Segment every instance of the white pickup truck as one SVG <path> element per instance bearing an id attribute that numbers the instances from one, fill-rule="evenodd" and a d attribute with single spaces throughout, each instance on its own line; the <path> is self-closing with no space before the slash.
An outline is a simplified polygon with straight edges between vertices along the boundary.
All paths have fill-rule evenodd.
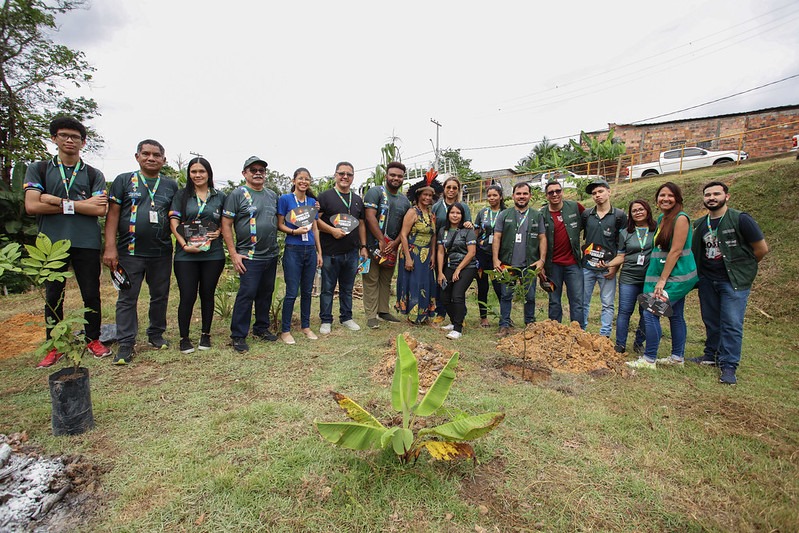
<path id="1" fill-rule="evenodd" d="M 721 164 L 730 163 L 740 160 L 746 160 L 748 156 L 747 152 L 737 150 L 717 151 L 712 151 L 696 147 L 687 147 L 665 151 L 661 153 L 658 162 L 634 165 L 626 167 L 626 176 L 634 179 L 642 177 L 652 176 L 668 172 L 673 172 L 698 168 Z"/>

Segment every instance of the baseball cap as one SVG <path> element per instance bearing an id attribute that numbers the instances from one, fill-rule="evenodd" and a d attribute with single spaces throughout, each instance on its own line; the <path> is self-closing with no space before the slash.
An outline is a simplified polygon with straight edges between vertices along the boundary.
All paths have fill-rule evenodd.
<path id="1" fill-rule="evenodd" d="M 610 189 L 608 182 L 603 178 L 595 178 L 591 183 L 586 186 L 586 193 L 591 194 L 594 189 L 598 187 L 604 187 Z"/>
<path id="2" fill-rule="evenodd" d="M 260 163 L 264 165 L 266 167 L 268 167 L 268 163 L 264 160 L 256 156 L 250 156 L 245 162 L 242 170 L 245 170 L 252 165 L 256 163 Z"/>

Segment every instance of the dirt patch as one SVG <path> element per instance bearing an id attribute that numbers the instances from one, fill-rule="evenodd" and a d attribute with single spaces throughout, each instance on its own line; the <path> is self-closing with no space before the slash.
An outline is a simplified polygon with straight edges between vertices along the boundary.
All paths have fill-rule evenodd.
<path id="1" fill-rule="evenodd" d="M 101 477 L 109 468 L 93 464 L 80 455 L 50 457 L 43 455 L 38 447 L 29 445 L 27 435 L 23 432 L 7 436 L 0 435 L 0 482 L 0 531 L 38 531 L 57 532 L 84 529 L 94 515 L 104 504 L 105 498 L 100 482 Z"/>
<path id="2" fill-rule="evenodd" d="M 495 366 L 505 373 L 531 381 L 540 381 L 553 371 L 576 373 L 586 373 L 596 376 L 610 374 L 629 375 L 625 365 L 626 355 L 615 352 L 613 343 L 607 338 L 584 332 L 576 322 L 566 325 L 549 320 L 529 324 L 524 330 L 500 340 L 497 344 L 497 348 L 509 356 L 496 359 Z"/>
<path id="3" fill-rule="evenodd" d="M 35 315 L 27 313 L 18 313 L 0 323 L 0 331 L 7 333 L 0 337 L 0 360 L 7 359 L 32 352 L 44 341 L 44 319 L 42 315 Z"/>
<path id="4" fill-rule="evenodd" d="M 419 384 L 420 392 L 426 391 L 435 381 L 441 371 L 455 352 L 440 345 L 423 343 L 418 341 L 407 332 L 402 335 L 416 358 L 419 375 Z M 393 378 L 395 363 L 397 354 L 396 347 L 396 339 L 392 339 L 389 349 L 385 352 L 377 366 L 372 370 L 372 377 L 375 382 L 386 386 L 390 385 Z"/>

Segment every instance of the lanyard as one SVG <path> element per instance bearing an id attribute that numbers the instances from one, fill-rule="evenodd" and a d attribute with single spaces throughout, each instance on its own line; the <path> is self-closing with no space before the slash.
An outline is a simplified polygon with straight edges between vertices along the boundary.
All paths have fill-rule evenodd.
<path id="1" fill-rule="evenodd" d="M 295 200 L 297 207 L 304 206 L 308 205 L 308 197 L 306 196 L 305 200 L 301 203 L 298 199 L 296 195 L 297 194 L 292 193 L 293 196 Z M 349 208 L 349 206 L 347 203 L 347 207 Z M 351 191 L 350 194 L 351 196 Z M 343 202 L 343 197 L 342 200 Z"/>
<path id="2" fill-rule="evenodd" d="M 253 205 L 253 199 L 248 190 L 242 186 L 241 189 L 246 200 L 248 201 L 250 209 L 250 218 L 249 222 L 250 236 L 251 247 L 247 254 L 249 259 L 253 259 L 255 251 L 255 247 L 257 242 L 257 237 L 256 220 L 252 209 Z"/>
<path id="3" fill-rule="evenodd" d="M 495 226 L 496 220 L 500 210 L 494 211 L 489 207 L 485 207 L 483 213 L 483 220 L 485 221 L 487 220 L 489 224 L 487 227 L 493 230 Z M 482 225 L 485 227 L 485 224 Z"/>
<path id="4" fill-rule="evenodd" d="M 71 178 L 68 182 L 64 170 L 64 166 L 60 158 L 61 157 L 57 157 L 58 164 L 63 184 L 67 194 L 66 198 L 69 199 L 69 192 L 71 187 L 74 183 L 77 174 L 80 168 L 81 168 L 80 161 L 78 161 L 73 170 Z"/>
<path id="5" fill-rule="evenodd" d="M 201 200 L 199 196 L 195 192 L 195 196 L 198 206 L 198 212 L 196 218 L 199 220 L 208 202 L 211 193 L 210 189 L 206 192 L 206 196 L 205 200 Z"/>
<path id="6" fill-rule="evenodd" d="M 708 231 L 713 239 L 717 239 L 718 228 L 720 225 L 722 220 L 726 214 L 726 211 L 725 214 L 721 216 L 718 220 L 718 223 L 716 229 L 711 228 L 711 220 L 709 216 L 708 214 L 706 221 L 708 230 Z"/>
<path id="7" fill-rule="evenodd" d="M 523 217 L 522 217 L 517 226 L 516 230 L 517 234 L 521 233 L 521 229 L 524 225 L 527 220 L 529 213 L 529 207 L 524 213 Z M 517 213 L 519 213 L 518 210 Z"/>
<path id="8" fill-rule="evenodd" d="M 640 251 L 643 252 L 645 247 L 649 232 L 649 228 L 636 228 L 636 234 L 638 242 L 640 247 Z M 643 239 L 640 237 L 642 236 L 641 229 L 644 229 L 643 235 Z"/>
<path id="9" fill-rule="evenodd" d="M 147 183 L 146 178 L 142 177 L 138 171 L 137 175 L 142 178 L 142 183 L 147 190 L 149 195 L 151 199 L 151 207 L 155 209 L 155 195 L 160 184 L 160 180 L 161 178 L 160 173 L 152 190 L 149 187 Z"/>
<path id="10" fill-rule="evenodd" d="M 389 208 L 388 198 L 385 186 L 381 186 L 382 198 L 381 214 L 378 221 L 378 225 L 381 232 L 385 233 L 386 221 L 388 216 Z"/>
<path id="11" fill-rule="evenodd" d="M 350 207 L 352 199 L 352 193 L 350 190 L 348 193 L 348 200 L 345 200 L 342 194 L 334 187 L 334 189 L 337 195 L 338 195 L 342 202 L 345 206 L 347 208 L 348 214 L 351 214 L 351 210 Z M 296 201 L 296 197 L 295 195 L 295 199 Z M 307 199 L 306 202 L 307 204 Z"/>

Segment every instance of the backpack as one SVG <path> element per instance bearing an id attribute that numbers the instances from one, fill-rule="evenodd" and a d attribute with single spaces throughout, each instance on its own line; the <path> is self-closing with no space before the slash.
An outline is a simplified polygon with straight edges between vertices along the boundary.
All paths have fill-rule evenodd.
<path id="1" fill-rule="evenodd" d="M 46 176 L 47 166 L 50 162 L 50 160 L 44 160 L 36 163 L 37 167 L 37 172 L 41 180 L 41 184 L 46 184 Z M 99 171 L 95 168 L 87 164 L 85 164 L 90 182 L 90 186 L 96 180 L 97 180 L 100 175 Z"/>

